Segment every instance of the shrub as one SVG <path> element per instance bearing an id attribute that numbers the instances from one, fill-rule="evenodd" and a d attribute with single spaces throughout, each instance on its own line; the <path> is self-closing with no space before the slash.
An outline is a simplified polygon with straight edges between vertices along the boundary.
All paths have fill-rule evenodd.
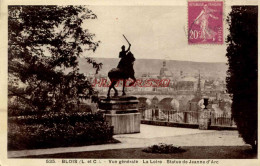
<path id="1" fill-rule="evenodd" d="M 180 148 L 182 147 L 174 146 L 171 144 L 167 145 L 169 144 L 165 144 L 161 143 L 157 145 L 153 145 L 145 149 L 143 149 L 144 152 L 151 153 L 181 153 L 186 151 L 187 150 Z"/>
<path id="2" fill-rule="evenodd" d="M 33 115 L 21 116 L 9 117 L 8 120 L 9 123 L 15 123 L 21 125 L 30 125 L 39 124 L 52 125 L 56 123 L 64 123 L 73 125 L 77 122 L 87 122 L 104 121 L 102 114 L 96 113 L 97 114 L 92 114 L 84 112 L 46 112 L 48 113 L 44 113 Z"/>
<path id="3" fill-rule="evenodd" d="M 12 102 L 8 103 L 8 117 L 18 116 L 22 116 L 37 115 L 41 115 L 51 113 L 51 111 L 41 111 L 33 110 L 29 108 L 21 108 L 21 106 L 14 105 L 14 103 L 10 103 Z M 85 114 L 93 112 L 92 111 L 90 105 L 86 104 L 80 104 L 79 108 L 78 105 L 74 104 L 73 107 L 70 108 L 70 110 L 66 110 L 66 112 L 80 112 L 78 111 L 85 113 Z"/>
<path id="4" fill-rule="evenodd" d="M 78 146 L 94 144 L 99 144 L 113 141 L 112 134 L 113 136 L 113 128 L 108 125 L 101 114 L 95 114 L 75 113 L 69 114 L 65 113 L 61 113 L 61 116 L 58 116 L 58 113 L 54 113 L 37 117 L 38 116 L 18 117 L 9 119 L 8 130 L 8 149 L 11 150 L 29 149 L 40 148 L 58 147 L 67 146 Z"/>

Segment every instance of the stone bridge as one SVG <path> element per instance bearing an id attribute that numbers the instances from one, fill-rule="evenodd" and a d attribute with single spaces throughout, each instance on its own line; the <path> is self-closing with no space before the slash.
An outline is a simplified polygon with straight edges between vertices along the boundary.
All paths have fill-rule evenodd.
<path id="1" fill-rule="evenodd" d="M 142 99 L 146 98 L 147 99 L 152 100 L 156 98 L 157 98 L 159 102 L 166 99 L 176 99 L 177 101 L 184 100 L 189 100 L 193 99 L 195 95 L 193 94 L 166 94 L 168 95 L 164 94 L 129 94 L 130 96 L 134 96 L 138 98 L 138 99 Z M 101 95 L 101 97 L 106 97 L 105 95 Z"/>
<path id="2" fill-rule="evenodd" d="M 131 96 L 136 96 L 139 101 L 139 107 L 151 108 L 151 107 L 168 110 L 173 108 L 176 110 L 181 110 L 186 109 L 187 103 L 194 98 L 194 94 L 128 94 Z M 105 95 L 101 95 L 101 97 L 106 97 Z"/>

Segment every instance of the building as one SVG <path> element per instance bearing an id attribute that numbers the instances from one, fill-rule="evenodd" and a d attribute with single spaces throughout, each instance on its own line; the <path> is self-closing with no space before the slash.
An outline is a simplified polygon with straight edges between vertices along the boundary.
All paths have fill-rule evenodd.
<path id="1" fill-rule="evenodd" d="M 166 66 L 166 61 L 163 61 L 163 66 L 160 70 L 159 78 L 161 79 L 164 78 L 169 78 L 169 79 L 173 77 L 173 75 L 171 71 L 170 72 Z"/>

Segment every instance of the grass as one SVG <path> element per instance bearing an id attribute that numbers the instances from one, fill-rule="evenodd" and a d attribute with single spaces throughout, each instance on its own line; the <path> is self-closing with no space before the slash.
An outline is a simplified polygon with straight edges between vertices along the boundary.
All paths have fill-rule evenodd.
<path id="1" fill-rule="evenodd" d="M 182 148 L 187 151 L 180 153 L 171 153 L 167 154 L 155 153 L 151 153 L 143 152 L 143 148 L 122 149 L 112 150 L 95 151 L 83 152 L 78 152 L 66 153 L 54 154 L 34 156 L 28 156 L 23 158 L 98 158 L 103 159 L 107 158 L 126 159 L 154 159 L 152 158 L 161 159 L 252 159 L 257 158 L 257 154 L 253 152 L 250 146 L 191 146 L 187 147 L 183 146 Z"/>

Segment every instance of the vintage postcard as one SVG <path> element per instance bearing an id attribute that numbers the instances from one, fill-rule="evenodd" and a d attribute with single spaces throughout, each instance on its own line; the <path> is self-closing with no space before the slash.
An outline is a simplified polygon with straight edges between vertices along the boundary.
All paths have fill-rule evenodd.
<path id="1" fill-rule="evenodd" d="M 0 0 L 1 44 L 0 124 L 0 166 L 77 165 L 174 165 L 204 165 L 217 166 L 248 165 L 252 166 L 259 165 L 258 154 L 258 22 L 258 1 L 213 0 L 139 1 L 69 1 L 65 0 L 49 1 L 27 1 Z"/>

